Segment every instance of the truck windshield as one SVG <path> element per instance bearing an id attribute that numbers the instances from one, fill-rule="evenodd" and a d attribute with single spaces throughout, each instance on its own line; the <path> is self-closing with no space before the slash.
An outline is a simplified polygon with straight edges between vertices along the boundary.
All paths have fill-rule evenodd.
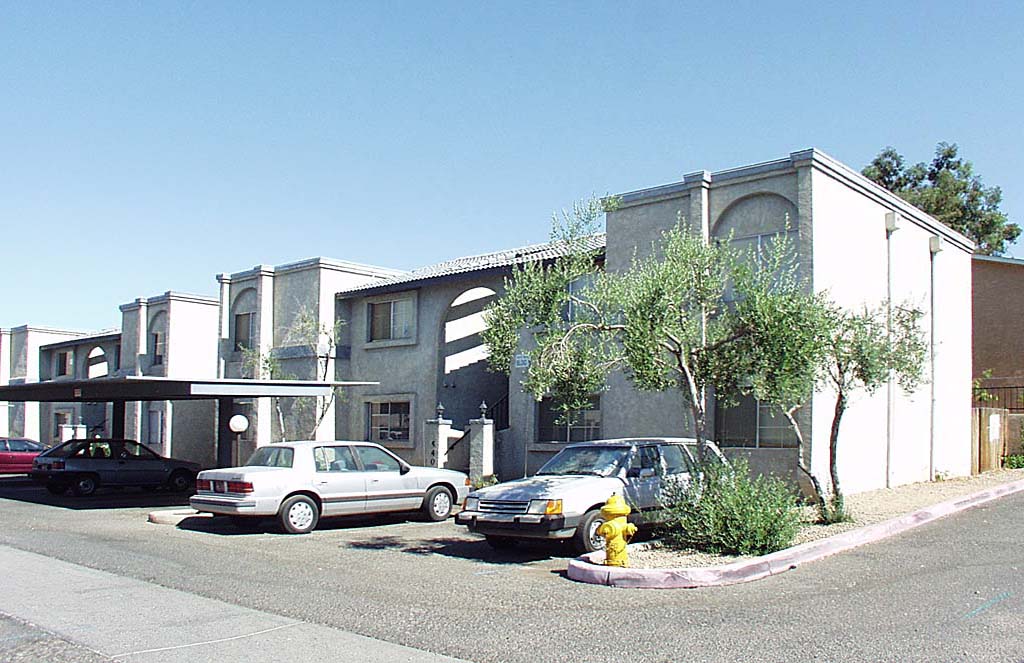
<path id="1" fill-rule="evenodd" d="M 610 476 L 618 472 L 628 457 L 629 447 L 587 447 L 571 447 L 563 449 L 540 468 L 536 475 L 587 475 Z"/>

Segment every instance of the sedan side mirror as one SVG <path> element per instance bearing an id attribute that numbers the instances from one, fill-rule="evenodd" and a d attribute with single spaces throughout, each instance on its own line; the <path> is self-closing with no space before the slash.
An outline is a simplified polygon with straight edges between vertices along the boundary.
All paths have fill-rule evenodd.
<path id="1" fill-rule="evenodd" d="M 403 462 L 400 465 L 400 470 L 399 470 L 401 475 L 404 475 L 411 471 L 411 466 Z"/>

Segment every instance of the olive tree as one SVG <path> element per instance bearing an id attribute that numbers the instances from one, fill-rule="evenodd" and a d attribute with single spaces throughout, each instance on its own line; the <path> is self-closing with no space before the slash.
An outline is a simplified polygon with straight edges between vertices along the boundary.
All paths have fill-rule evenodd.
<path id="1" fill-rule="evenodd" d="M 287 328 L 283 330 L 281 348 L 264 353 L 258 348 L 243 349 L 243 365 L 250 376 L 282 380 L 311 379 L 326 382 L 334 376 L 328 375 L 331 367 L 330 359 L 336 352 L 342 321 L 330 326 L 319 322 L 317 316 L 307 307 L 302 307 Z M 340 390 L 334 387 L 329 396 L 273 397 L 274 407 L 281 439 L 312 439 L 339 396 Z M 283 348 L 293 348 L 297 358 L 306 359 L 312 356 L 314 363 L 303 377 L 287 369 L 281 355 Z"/>
<path id="2" fill-rule="evenodd" d="M 538 399 L 551 395 L 564 412 L 586 408 L 592 395 L 604 389 L 609 372 L 618 368 L 642 391 L 681 391 L 694 424 L 694 431 L 702 456 L 706 445 L 707 401 L 712 391 L 723 396 L 740 392 L 756 362 L 785 358 L 780 370 L 813 371 L 810 353 L 788 351 L 796 343 L 792 333 L 808 310 L 819 305 L 796 276 L 792 253 L 780 248 L 766 256 L 742 256 L 725 242 L 710 242 L 686 227 L 684 218 L 664 235 L 648 259 L 635 258 L 628 270 L 608 274 L 601 269 L 598 251 L 585 250 L 585 231 L 594 229 L 600 214 L 617 203 L 614 199 L 579 204 L 556 220 L 553 238 L 562 244 L 562 259 L 525 265 L 505 281 L 506 293 L 487 310 L 488 329 L 484 334 L 493 368 L 508 372 L 525 330 L 530 361 L 523 387 Z"/>
<path id="3" fill-rule="evenodd" d="M 872 393 L 892 379 L 905 391 L 912 392 L 919 386 L 924 378 L 925 359 L 928 347 L 919 322 L 924 313 L 911 305 L 889 306 L 884 305 L 876 308 L 865 308 L 858 312 L 852 312 L 833 307 L 831 313 L 833 330 L 828 340 L 820 380 L 836 394 L 829 440 L 829 468 L 831 483 L 831 521 L 841 520 L 846 517 L 844 500 L 837 466 L 840 423 L 856 391 Z"/>

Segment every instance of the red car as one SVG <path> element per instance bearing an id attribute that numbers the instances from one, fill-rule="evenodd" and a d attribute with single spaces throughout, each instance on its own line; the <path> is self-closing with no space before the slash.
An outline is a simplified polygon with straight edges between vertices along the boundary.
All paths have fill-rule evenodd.
<path id="1" fill-rule="evenodd" d="M 0 437 L 0 474 L 28 474 L 32 469 L 32 460 L 47 447 L 33 440 L 25 438 L 16 438 Z"/>

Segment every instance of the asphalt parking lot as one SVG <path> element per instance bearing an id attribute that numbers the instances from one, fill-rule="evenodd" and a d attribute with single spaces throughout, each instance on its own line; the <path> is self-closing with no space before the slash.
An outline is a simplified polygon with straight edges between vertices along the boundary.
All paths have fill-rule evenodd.
<path id="1" fill-rule="evenodd" d="M 184 495 L 130 491 L 102 493 L 85 499 L 53 496 L 23 480 L 0 480 L 0 545 L 272 614 L 464 660 L 481 662 L 588 661 L 863 661 L 1021 661 L 1024 642 L 1018 623 L 1024 600 L 1019 534 L 1024 526 L 1024 495 L 1014 495 L 946 518 L 885 541 L 852 550 L 767 579 L 741 585 L 693 590 L 625 590 L 572 582 L 564 574 L 571 551 L 560 545 L 531 545 L 501 553 L 451 522 L 427 523 L 398 516 L 331 520 L 307 536 L 284 535 L 272 530 L 242 533 L 223 518 L 192 517 L 175 526 L 146 523 L 149 511 L 186 507 Z M 51 584 L 47 600 L 66 601 Z M 160 611 L 160 606 L 139 605 L 138 611 Z"/>

